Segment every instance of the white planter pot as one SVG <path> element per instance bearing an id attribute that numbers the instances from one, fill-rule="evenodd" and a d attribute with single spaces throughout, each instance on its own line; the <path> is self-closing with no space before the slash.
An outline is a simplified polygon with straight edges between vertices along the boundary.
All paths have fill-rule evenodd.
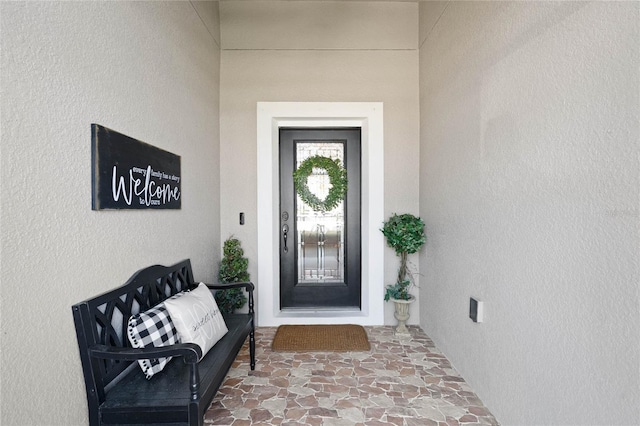
<path id="1" fill-rule="evenodd" d="M 412 295 L 409 300 L 404 300 L 390 299 L 394 302 L 395 310 L 394 316 L 398 321 L 398 325 L 395 332 L 396 335 L 406 336 L 410 335 L 409 331 L 406 326 L 406 322 L 410 316 L 409 310 L 410 304 L 414 302 L 415 299 Z"/>

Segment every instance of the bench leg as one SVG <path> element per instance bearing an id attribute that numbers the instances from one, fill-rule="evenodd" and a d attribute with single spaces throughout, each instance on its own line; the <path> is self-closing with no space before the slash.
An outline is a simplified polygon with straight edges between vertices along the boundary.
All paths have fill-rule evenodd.
<path id="1" fill-rule="evenodd" d="M 249 343 L 250 347 L 250 364 L 251 370 L 255 370 L 255 332 L 252 330 L 250 333 L 250 339 Z"/>

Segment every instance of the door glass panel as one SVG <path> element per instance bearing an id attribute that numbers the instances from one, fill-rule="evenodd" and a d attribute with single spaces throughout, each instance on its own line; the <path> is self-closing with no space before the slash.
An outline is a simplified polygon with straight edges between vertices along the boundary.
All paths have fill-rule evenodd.
<path id="1" fill-rule="evenodd" d="M 342 200 L 331 212 L 315 211 L 297 195 L 296 200 L 296 237 L 298 252 L 298 284 L 327 284 L 344 282 L 344 204 Z M 344 168 L 344 144 L 340 142 L 296 142 L 296 169 L 307 158 L 317 155 L 339 160 Z M 325 199 L 331 187 L 329 176 L 324 169 L 314 168 L 312 174 L 308 177 L 307 184 L 309 190 L 321 200 Z"/>

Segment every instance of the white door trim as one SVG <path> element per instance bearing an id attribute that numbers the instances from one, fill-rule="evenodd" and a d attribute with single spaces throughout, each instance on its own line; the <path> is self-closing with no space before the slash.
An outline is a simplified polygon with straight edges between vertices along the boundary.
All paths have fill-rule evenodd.
<path id="1" fill-rule="evenodd" d="M 258 275 L 256 283 L 257 315 L 257 326 L 276 326 L 284 324 L 329 324 L 348 323 L 364 325 L 384 325 L 383 281 L 384 275 L 384 239 L 380 231 L 384 218 L 384 203 L 383 106 L 382 102 L 257 102 L 257 185 Z M 304 310 L 293 313 L 281 311 L 279 307 L 279 207 L 278 147 L 279 127 L 361 127 L 362 142 L 362 309 L 357 311 L 334 310 Z"/>

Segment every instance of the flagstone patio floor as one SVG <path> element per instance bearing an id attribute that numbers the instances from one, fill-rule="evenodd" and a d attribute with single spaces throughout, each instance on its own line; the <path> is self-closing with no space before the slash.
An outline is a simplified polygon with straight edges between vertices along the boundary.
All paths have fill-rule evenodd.
<path id="1" fill-rule="evenodd" d="M 497 421 L 431 340 L 418 326 L 410 326 L 411 339 L 401 339 L 394 336 L 393 327 L 366 327 L 372 351 L 335 353 L 327 352 L 299 353 L 271 351 L 271 344 L 277 327 L 260 327 L 256 329 L 256 370 L 250 372 L 248 346 L 244 346 L 205 416 L 205 425 L 291 425 L 335 426 L 417 425 L 423 426 L 482 425 L 498 425 Z"/>

